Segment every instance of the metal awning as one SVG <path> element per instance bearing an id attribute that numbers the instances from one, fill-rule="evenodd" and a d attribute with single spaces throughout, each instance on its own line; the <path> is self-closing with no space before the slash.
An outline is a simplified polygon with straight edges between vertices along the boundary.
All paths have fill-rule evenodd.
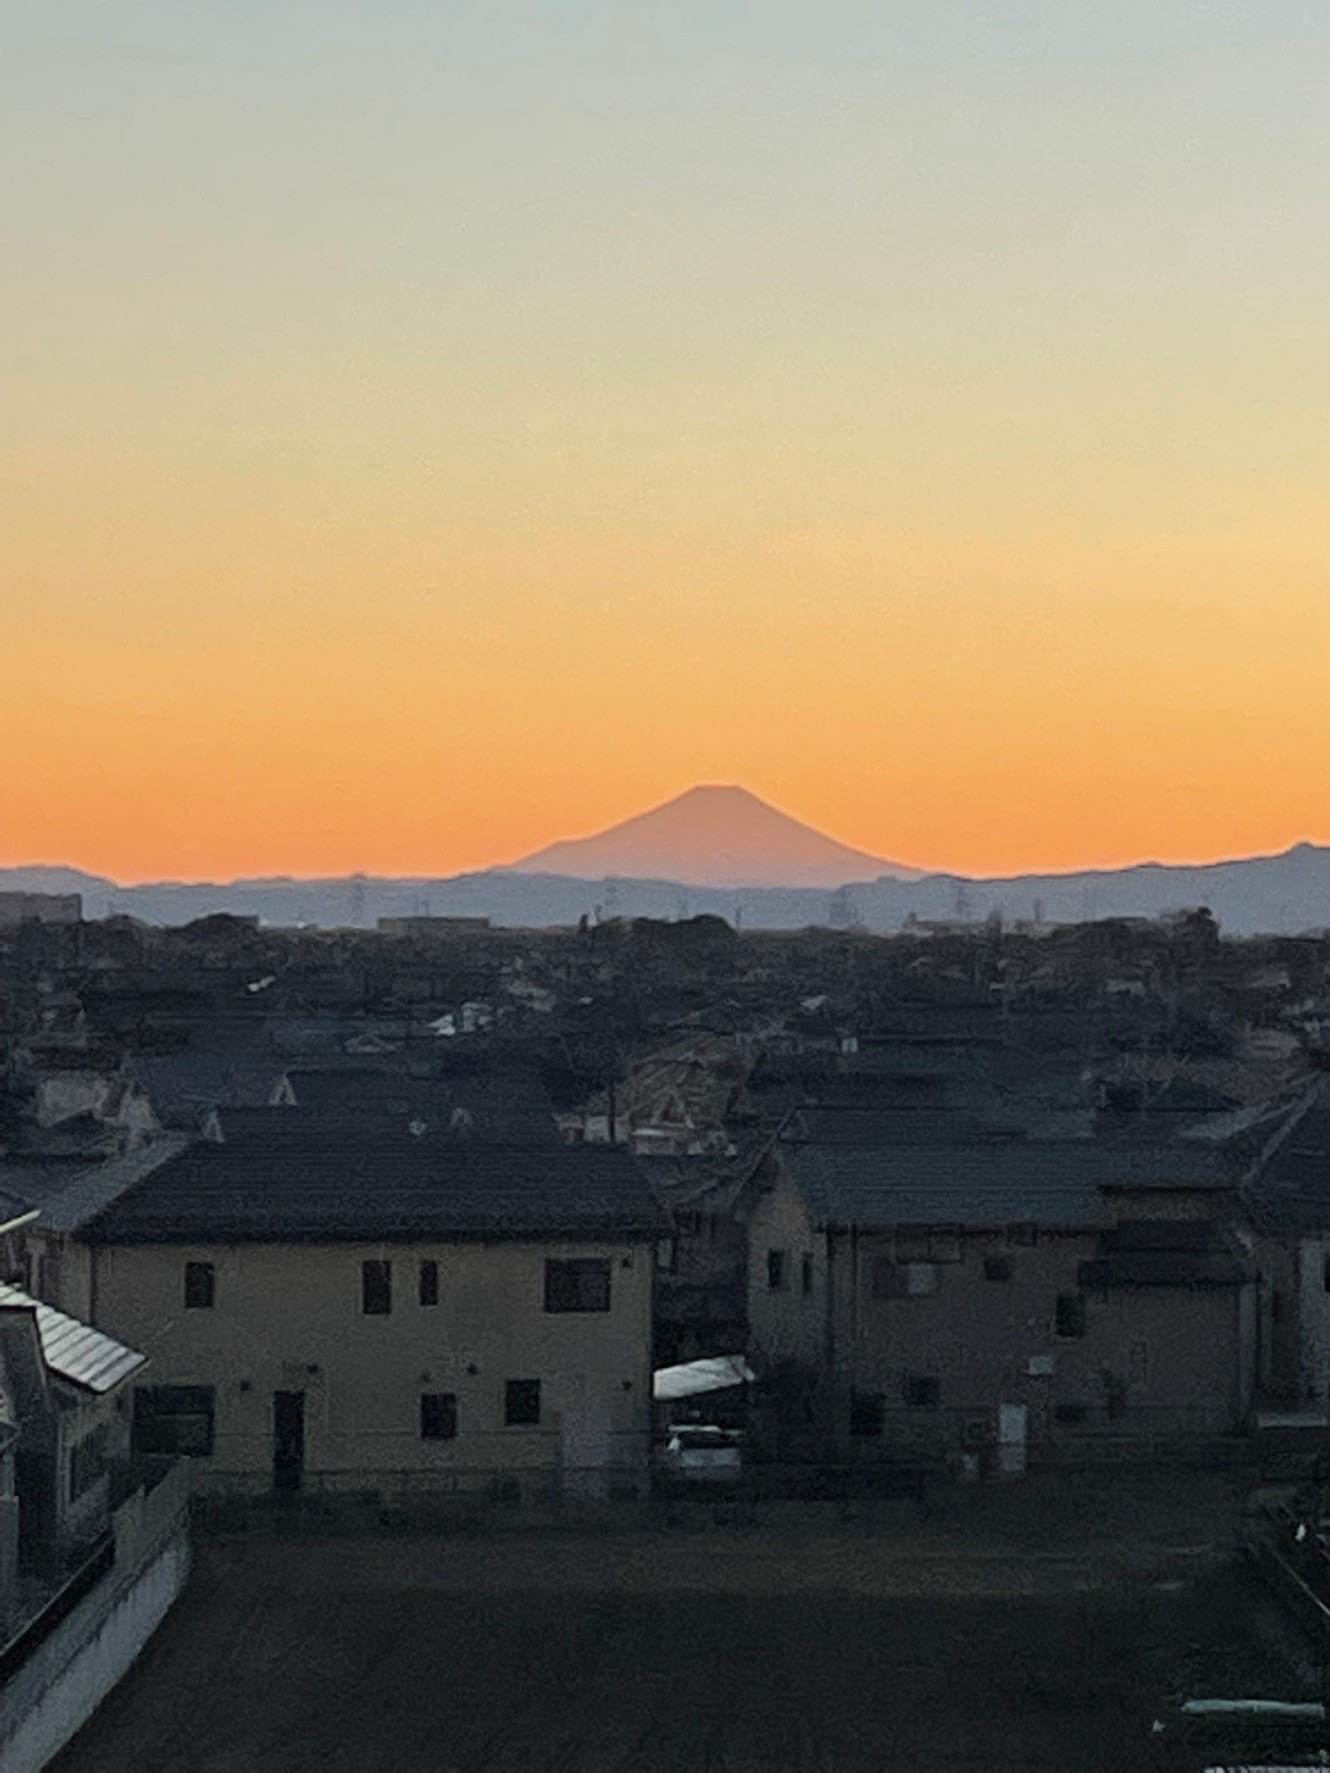
<path id="1" fill-rule="evenodd" d="M 106 1393 L 145 1364 L 147 1357 L 84 1323 L 37 1300 L 13 1285 L 0 1284 L 0 1307 L 33 1310 L 46 1366 L 57 1376 L 96 1394 Z"/>
<path id="2" fill-rule="evenodd" d="M 733 1388 L 754 1381 L 756 1376 L 743 1357 L 733 1355 L 704 1359 L 656 1370 L 653 1376 L 653 1397 L 656 1401 L 668 1402 Z"/>

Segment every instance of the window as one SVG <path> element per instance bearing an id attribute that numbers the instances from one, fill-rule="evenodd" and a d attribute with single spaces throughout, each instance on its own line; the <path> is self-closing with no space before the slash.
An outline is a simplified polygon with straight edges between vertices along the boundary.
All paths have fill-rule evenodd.
<path id="1" fill-rule="evenodd" d="M 958 1229 L 950 1227 L 937 1227 L 930 1230 L 927 1260 L 937 1263 L 960 1263 L 963 1259 L 963 1249 L 961 1235 Z"/>
<path id="2" fill-rule="evenodd" d="M 597 1259 L 547 1260 L 545 1264 L 544 1310 L 551 1313 L 605 1312 L 610 1309 L 611 1278 L 609 1260 Z"/>
<path id="3" fill-rule="evenodd" d="M 1037 1229 L 1033 1224 L 1017 1223 L 1008 1226 L 1007 1241 L 1011 1244 L 1018 1247 L 1034 1247 L 1037 1237 Z"/>
<path id="4" fill-rule="evenodd" d="M 784 1290 L 786 1282 L 786 1252 L 781 1249 L 769 1249 L 767 1253 L 767 1288 L 772 1291 Z"/>
<path id="5" fill-rule="evenodd" d="M 73 1446 L 69 1463 L 68 1494 L 71 1504 L 95 1485 L 106 1471 L 109 1430 L 105 1423 L 95 1428 Z"/>
<path id="6" fill-rule="evenodd" d="M 989 1255 L 984 1258 L 983 1273 L 985 1281 L 1000 1282 L 1009 1282 L 1012 1277 L 1012 1258 L 1004 1255 Z"/>
<path id="7" fill-rule="evenodd" d="M 884 1257 L 874 1260 L 872 1271 L 872 1294 L 875 1299 L 890 1299 L 931 1296 L 938 1291 L 938 1276 L 936 1264 L 924 1261 L 899 1262 Z"/>
<path id="8" fill-rule="evenodd" d="M 804 1296 L 809 1296 L 813 1293 L 814 1277 L 814 1260 L 812 1254 L 804 1253 L 801 1259 L 801 1289 Z"/>
<path id="9" fill-rule="evenodd" d="M 1060 1424 L 1073 1425 L 1084 1423 L 1088 1415 L 1087 1405 L 1076 1403 L 1063 1403 L 1055 1406 L 1054 1413 L 1055 1421 Z"/>
<path id="10" fill-rule="evenodd" d="M 1322 1285 L 1325 1292 L 1330 1293 L 1330 1254 L 1323 1258 L 1322 1277 Z"/>
<path id="11" fill-rule="evenodd" d="M 1086 1332 L 1086 1310 L 1083 1295 L 1058 1295 L 1055 1307 L 1055 1335 L 1065 1338 L 1082 1338 Z"/>
<path id="12" fill-rule="evenodd" d="M 457 1433 L 457 1402 L 455 1394 L 447 1393 L 420 1394 L 420 1438 L 426 1440 L 449 1440 L 455 1438 Z"/>
<path id="13" fill-rule="evenodd" d="M 438 1304 L 439 1296 L 439 1283 L 438 1262 L 434 1259 L 422 1259 L 419 1266 L 418 1294 L 420 1306 L 434 1306 Z"/>
<path id="14" fill-rule="evenodd" d="M 534 1426 L 539 1424 L 541 1417 L 541 1382 L 537 1379 L 507 1380 L 505 1388 L 505 1426 Z"/>
<path id="15" fill-rule="evenodd" d="M 392 1309 L 391 1262 L 387 1260 L 367 1260 L 362 1263 L 362 1310 L 365 1315 L 389 1315 Z"/>
<path id="16" fill-rule="evenodd" d="M 904 1382 L 904 1402 L 908 1408 L 936 1409 L 940 1402 L 941 1386 L 939 1377 L 928 1375 L 907 1375 Z"/>
<path id="17" fill-rule="evenodd" d="M 214 1441 L 215 1393 L 212 1386 L 159 1386 L 136 1388 L 134 1395 L 133 1443 L 138 1454 L 206 1456 L 212 1454 Z"/>
<path id="18" fill-rule="evenodd" d="M 858 1438 L 880 1438 L 885 1428 L 885 1398 L 880 1394 L 855 1393 L 851 1395 L 849 1428 L 851 1436 Z"/>
<path id="19" fill-rule="evenodd" d="M 213 1263 L 200 1261 L 187 1261 L 184 1267 L 184 1290 L 183 1297 L 184 1307 L 188 1309 L 211 1309 L 215 1303 L 215 1271 Z"/>
<path id="20" fill-rule="evenodd" d="M 927 1228 L 897 1228 L 895 1235 L 895 1258 L 898 1264 L 922 1263 L 930 1260 L 930 1235 Z"/>

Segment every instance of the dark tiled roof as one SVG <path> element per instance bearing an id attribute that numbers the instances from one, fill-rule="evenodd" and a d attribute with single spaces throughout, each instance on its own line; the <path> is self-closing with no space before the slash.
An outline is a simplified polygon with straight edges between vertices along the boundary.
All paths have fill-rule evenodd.
<path id="1" fill-rule="evenodd" d="M 173 1055 L 136 1057 L 131 1063 L 130 1074 L 145 1092 L 161 1125 L 196 1130 L 206 1112 L 221 1105 L 261 1105 L 269 1103 L 285 1072 L 280 1057 L 253 1053 L 248 1047 L 237 1052 L 189 1051 Z"/>
<path id="2" fill-rule="evenodd" d="M 651 1236 L 665 1226 L 633 1159 L 617 1149 L 509 1147 L 416 1140 L 407 1135 L 400 1140 L 350 1139 L 305 1146 L 196 1142 L 106 1208 L 87 1229 L 89 1240 L 103 1243 L 305 1241 L 378 1241 L 467 1238 Z"/>
<path id="3" fill-rule="evenodd" d="M 1100 1189 L 1190 1182 L 1212 1185 L 1226 1173 L 1218 1153 L 1184 1146 L 1104 1145 L 1088 1141 L 1050 1142 L 1015 1141 L 964 1145 L 861 1148 L 826 1145 L 790 1150 L 783 1159 L 815 1222 L 841 1225 L 1037 1223 L 1077 1226 L 1101 1221 L 1105 1211 Z"/>
<path id="4" fill-rule="evenodd" d="M 470 1116 L 472 1136 L 488 1142 L 551 1144 L 560 1142 L 550 1101 L 539 1075 L 523 1070 L 462 1073 L 422 1077 L 394 1071 L 340 1070 L 295 1070 L 288 1074 L 297 1107 L 329 1114 L 422 1121 L 431 1126 L 449 1124 L 458 1109 Z"/>
<path id="5" fill-rule="evenodd" d="M 1237 1253 L 1218 1225 L 1209 1221 L 1128 1221 L 1100 1234 L 1098 1259 L 1080 1265 L 1080 1285 L 1089 1290 L 1128 1287 L 1157 1287 L 1208 1288 L 1237 1286 L 1254 1277 L 1255 1269 Z"/>
<path id="6" fill-rule="evenodd" d="M 1263 1156 L 1255 1164 L 1245 1190 L 1249 1205 L 1259 1222 L 1271 1229 L 1312 1231 L 1330 1228 L 1330 1105 L 1324 1084 L 1318 1084 L 1275 1128 L 1266 1141 Z"/>

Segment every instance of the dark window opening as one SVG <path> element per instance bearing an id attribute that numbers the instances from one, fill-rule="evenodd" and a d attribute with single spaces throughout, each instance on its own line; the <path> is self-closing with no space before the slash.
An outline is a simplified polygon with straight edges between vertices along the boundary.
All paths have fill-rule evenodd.
<path id="1" fill-rule="evenodd" d="M 211 1386 L 159 1386 L 136 1388 L 134 1396 L 133 1442 L 135 1451 L 141 1454 L 206 1456 L 212 1454 L 214 1442 L 215 1392 Z"/>
<path id="2" fill-rule="evenodd" d="M 420 1438 L 428 1440 L 447 1440 L 455 1438 L 457 1433 L 457 1402 L 455 1393 L 431 1393 L 420 1395 Z"/>
<path id="3" fill-rule="evenodd" d="M 1330 1293 L 1330 1255 L 1327 1255 L 1323 1260 L 1322 1278 L 1323 1288 L 1325 1292 Z"/>
<path id="4" fill-rule="evenodd" d="M 907 1408 L 934 1409 L 940 1405 L 941 1387 L 940 1378 L 930 1375 L 907 1375 L 904 1384 L 904 1400 Z"/>
<path id="5" fill-rule="evenodd" d="M 545 1264 L 544 1295 L 544 1310 L 551 1313 L 606 1312 L 610 1309 L 611 1284 L 610 1265 L 608 1259 L 547 1260 Z"/>
<path id="6" fill-rule="evenodd" d="M 541 1417 L 541 1382 L 537 1379 L 507 1380 L 505 1387 L 505 1426 L 534 1426 L 539 1424 Z"/>
<path id="7" fill-rule="evenodd" d="M 774 1291 L 783 1290 L 786 1282 L 786 1252 L 781 1249 L 769 1249 L 767 1253 L 767 1281 L 768 1289 Z"/>
<path id="8" fill-rule="evenodd" d="M 419 1302 L 421 1306 L 434 1306 L 438 1304 L 439 1296 L 439 1279 L 438 1262 L 434 1259 L 422 1259 L 419 1266 Z"/>
<path id="9" fill-rule="evenodd" d="M 1069 1425 L 1082 1424 L 1087 1420 L 1088 1410 L 1086 1405 L 1078 1403 L 1063 1403 L 1055 1406 L 1054 1415 L 1056 1423 Z"/>
<path id="10" fill-rule="evenodd" d="M 851 1396 L 849 1428 L 852 1436 L 859 1438 L 880 1438 L 885 1429 L 885 1398 L 880 1394 L 855 1393 Z"/>
<path id="11" fill-rule="evenodd" d="M 1078 1295 L 1058 1295 L 1055 1307 L 1055 1335 L 1065 1338 L 1080 1338 L 1086 1334 L 1086 1306 L 1083 1296 Z"/>
<path id="12" fill-rule="evenodd" d="M 1007 1241 L 1016 1247 L 1033 1247 L 1037 1240 L 1037 1229 L 1033 1224 L 1015 1223 L 1008 1226 Z"/>
<path id="13" fill-rule="evenodd" d="M 894 1242 L 895 1259 L 898 1264 L 924 1263 L 930 1260 L 931 1242 L 929 1229 L 925 1228 L 900 1228 L 896 1230 Z"/>
<path id="14" fill-rule="evenodd" d="M 1013 1269 L 1012 1259 L 1008 1256 L 1000 1255 L 992 1255 L 984 1257 L 983 1272 L 985 1281 L 1000 1282 L 1011 1281 Z"/>
<path id="15" fill-rule="evenodd" d="M 362 1310 L 365 1315 L 389 1315 L 392 1309 L 392 1263 L 387 1260 L 375 1259 L 362 1262 Z"/>
<path id="16" fill-rule="evenodd" d="M 93 1487 L 106 1472 L 109 1429 L 106 1424 L 101 1424 L 73 1446 L 70 1458 L 68 1480 L 68 1494 L 71 1504 Z"/>
<path id="17" fill-rule="evenodd" d="M 801 1260 L 801 1289 L 804 1296 L 812 1295 L 814 1282 L 814 1260 L 812 1254 L 804 1253 Z"/>
<path id="18" fill-rule="evenodd" d="M 200 1261 L 187 1261 L 184 1266 L 183 1306 L 188 1309 L 212 1309 L 215 1303 L 215 1271 L 213 1263 Z"/>
<path id="19" fill-rule="evenodd" d="M 963 1259 L 963 1247 L 961 1235 L 958 1229 L 949 1227 L 937 1227 L 929 1232 L 927 1260 L 939 1263 L 960 1263 Z"/>

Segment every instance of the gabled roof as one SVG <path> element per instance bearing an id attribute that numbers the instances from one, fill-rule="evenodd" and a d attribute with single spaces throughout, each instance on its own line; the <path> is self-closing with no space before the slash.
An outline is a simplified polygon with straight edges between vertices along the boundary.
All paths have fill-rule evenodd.
<path id="1" fill-rule="evenodd" d="M 51 1373 L 94 1394 L 105 1394 L 144 1365 L 147 1357 L 84 1323 L 39 1301 L 12 1285 L 0 1283 L 0 1309 L 20 1309 L 34 1313 L 44 1359 Z"/>
<path id="2" fill-rule="evenodd" d="M 187 1146 L 188 1140 L 184 1134 L 165 1135 L 121 1156 L 80 1172 L 63 1189 L 41 1201 L 41 1228 L 56 1231 L 75 1231 L 82 1228 L 109 1204 L 140 1183 Z"/>
<path id="3" fill-rule="evenodd" d="M 962 1145 L 859 1148 L 836 1145 L 811 1146 L 783 1151 L 782 1160 L 815 1223 L 847 1226 L 1048 1224 L 1068 1227 L 1101 1223 L 1105 1213 L 1101 1189 L 1191 1184 L 1212 1186 L 1228 1174 L 1219 1155 L 1204 1148 L 1179 1146 L 1110 1145 L 1076 1139 L 1065 1143 L 1024 1141 Z"/>
<path id="4" fill-rule="evenodd" d="M 514 1146 L 502 1148 L 461 1141 L 371 1137 L 349 1133 L 307 1145 L 195 1142 L 152 1171 L 137 1187 L 113 1200 L 84 1230 L 90 1241 L 105 1243 L 190 1243 L 388 1241 L 543 1238 L 644 1238 L 659 1235 L 669 1224 L 653 1203 L 637 1162 L 616 1148 Z M 275 1120 L 298 1112 L 273 1110 Z"/>
<path id="5" fill-rule="evenodd" d="M 1269 1229 L 1312 1231 L 1330 1229 L 1330 1082 L 1322 1078 L 1274 1124 L 1247 1178 L 1244 1193 L 1253 1215 Z"/>
<path id="6" fill-rule="evenodd" d="M 364 1117 L 382 1126 L 385 1120 L 422 1121 L 429 1126 L 447 1126 L 459 1109 L 470 1118 L 470 1136 L 485 1142 L 552 1144 L 560 1142 L 548 1093 L 538 1074 L 528 1068 L 446 1073 L 422 1077 L 400 1071 L 339 1069 L 293 1070 L 288 1075 L 297 1108 L 331 1115 Z M 224 1128 L 236 1117 L 223 1116 Z"/>

